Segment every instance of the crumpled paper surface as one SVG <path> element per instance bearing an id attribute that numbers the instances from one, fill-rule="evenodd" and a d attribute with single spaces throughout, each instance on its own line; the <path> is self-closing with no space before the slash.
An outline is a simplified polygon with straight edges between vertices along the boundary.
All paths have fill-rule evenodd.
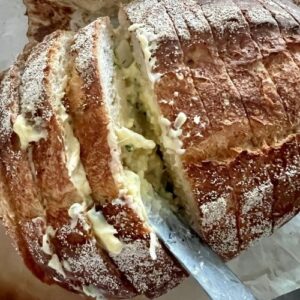
<path id="1" fill-rule="evenodd" d="M 282 228 L 277 231 L 272 237 L 263 239 L 246 252 L 241 254 L 239 257 L 228 263 L 229 267 L 250 287 L 258 299 L 265 300 L 271 299 L 296 289 L 300 288 L 300 216 L 298 216 Z M 0 72 L 8 67 L 14 60 L 16 56 L 21 50 L 26 42 L 27 19 L 24 15 L 25 10 L 21 0 L 0 0 Z M 15 270 L 10 270 L 11 278 L 12 283 L 17 277 L 19 282 L 23 280 L 27 282 L 29 287 L 33 281 L 35 287 L 32 296 L 17 298 L 20 299 L 49 299 L 53 288 L 41 284 L 33 278 L 31 274 L 21 265 L 16 266 L 15 261 L 18 259 L 12 254 L 11 249 L 2 229 L 0 230 L 1 250 L 7 249 L 7 251 L 0 251 L 0 269 L 15 268 Z M 193 279 L 188 279 L 179 287 L 168 294 L 160 298 L 160 300 L 182 299 L 189 300 L 204 300 L 208 299 L 200 288 Z M 77 297 L 70 295 L 68 297 L 64 291 L 59 292 L 59 288 L 57 288 L 55 299 L 77 299 Z M 0 287 L 3 282 L 3 275 L 0 275 Z M 10 279 L 9 274 L 5 278 L 5 283 Z M 15 284 L 13 288 L 16 291 L 19 285 Z M 61 298 L 57 295 L 61 292 Z M 9 260 L 15 263 L 10 264 Z M 9 255 L 5 254 L 9 251 Z"/>

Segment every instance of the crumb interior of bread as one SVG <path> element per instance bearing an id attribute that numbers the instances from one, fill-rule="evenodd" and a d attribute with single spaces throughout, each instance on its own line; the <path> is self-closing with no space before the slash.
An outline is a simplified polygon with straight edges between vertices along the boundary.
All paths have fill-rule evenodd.
<path id="1" fill-rule="evenodd" d="M 117 131 L 122 152 L 122 158 L 125 168 L 125 173 L 135 181 L 134 186 L 140 186 L 140 196 L 144 205 L 146 205 L 156 199 L 156 202 L 162 202 L 167 201 L 171 203 L 175 203 L 174 184 L 173 180 L 176 180 L 175 187 L 184 185 L 182 175 L 177 176 L 172 180 L 168 172 L 181 174 L 181 161 L 179 155 L 172 155 L 177 152 L 180 152 L 180 143 L 168 135 L 169 127 L 164 124 L 169 121 L 162 118 L 156 103 L 153 89 L 151 83 L 142 73 L 146 71 L 146 66 L 142 67 L 137 57 L 143 57 L 143 53 L 139 54 L 133 49 L 129 33 L 121 27 L 115 31 L 115 85 L 117 89 L 116 105 L 120 107 L 119 111 L 118 122 L 119 127 Z M 166 144 L 168 148 L 166 152 Z"/>

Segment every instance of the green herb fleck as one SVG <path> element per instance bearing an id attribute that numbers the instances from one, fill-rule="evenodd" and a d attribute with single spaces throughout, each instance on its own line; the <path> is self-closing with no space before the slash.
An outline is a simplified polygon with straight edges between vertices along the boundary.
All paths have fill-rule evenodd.
<path id="1" fill-rule="evenodd" d="M 126 146 L 125 144 L 125 149 L 129 152 L 133 152 L 134 148 L 133 144 L 127 144 Z"/>

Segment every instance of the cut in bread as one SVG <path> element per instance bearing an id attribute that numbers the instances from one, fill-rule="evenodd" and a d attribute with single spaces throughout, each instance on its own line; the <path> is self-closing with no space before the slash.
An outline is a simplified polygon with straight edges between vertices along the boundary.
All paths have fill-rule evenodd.
<path id="1" fill-rule="evenodd" d="M 139 293 L 152 297 L 156 297 L 178 284 L 181 280 L 184 273 L 157 240 L 155 234 L 147 224 L 140 197 L 145 198 L 144 194 L 139 191 L 142 179 L 128 169 L 123 169 L 121 158 L 122 137 L 119 132 L 124 132 L 128 134 L 127 138 L 138 136 L 138 134 L 122 127 L 117 117 L 120 109 L 116 99 L 116 89 L 113 84 L 114 76 L 114 60 L 113 53 L 114 47 L 112 39 L 113 34 L 108 18 L 97 20 L 78 32 L 75 38 L 75 42 L 72 48 L 72 67 L 66 100 L 66 105 L 72 117 L 74 131 L 81 145 L 81 157 L 92 191 L 92 195 L 97 207 L 108 221 L 116 230 L 116 234 L 122 243 L 122 250 L 118 253 L 110 253 L 113 261 Z M 147 140 L 141 137 L 144 142 L 147 147 Z M 154 254 L 149 250 L 154 247 Z"/>
<path id="2" fill-rule="evenodd" d="M 203 102 L 207 112 L 211 126 L 213 138 L 211 142 L 216 144 L 217 156 L 228 155 L 226 149 L 233 149 L 237 146 L 242 146 L 251 148 L 252 144 L 251 139 L 251 131 L 246 113 L 242 102 L 238 93 L 228 75 L 223 62 L 220 58 L 217 51 L 212 34 L 211 29 L 201 10 L 201 6 L 194 1 L 166 1 L 162 1 L 172 20 L 178 35 L 184 55 L 184 60 L 186 64 L 191 70 L 196 88 Z M 185 14 L 181 13 L 185 10 Z"/>
<path id="3" fill-rule="evenodd" d="M 284 71 L 277 73 L 282 64 L 276 65 L 278 61 L 283 61 L 278 57 L 284 57 L 281 52 L 287 52 L 287 45 L 281 34 L 277 23 L 270 12 L 263 7 L 258 1 L 243 1 L 241 2 L 234 0 L 241 9 L 246 19 L 249 24 L 252 37 L 259 46 L 265 59 L 263 60 L 273 79 L 274 77 L 274 69 L 277 69 L 276 74 L 278 78 L 283 77 L 282 82 L 286 81 L 287 78 Z M 275 148 L 270 150 L 270 162 L 277 160 L 277 164 L 274 164 L 274 168 L 269 167 L 269 174 L 274 187 L 274 193 L 275 197 L 272 209 L 273 220 L 275 228 L 281 223 L 281 219 L 288 218 L 288 214 L 293 214 L 293 209 L 295 201 L 297 198 L 293 186 L 289 188 L 285 185 L 288 181 L 287 177 L 290 177 L 289 180 L 293 180 L 293 176 L 289 169 L 297 168 L 295 163 L 297 159 L 297 140 L 292 134 L 280 149 Z M 288 116 L 289 122 L 293 122 L 295 118 L 290 109 L 294 103 L 287 100 L 286 94 L 280 88 L 279 80 L 278 79 L 273 82 L 277 83 L 278 91 Z M 294 62 L 291 57 L 287 54 L 285 61 L 286 65 L 285 69 L 292 68 L 296 71 Z M 279 201 L 276 195 L 281 194 L 278 190 L 283 190 L 282 186 L 285 186 L 286 191 Z M 289 91 L 293 91 L 293 84 L 289 85 Z M 292 123 L 290 133 L 293 133 L 292 128 L 297 125 Z M 286 204 L 286 210 L 281 206 Z M 297 48 L 294 52 L 297 57 Z M 261 12 L 257 16 L 257 11 Z M 296 89 L 295 95 L 298 94 Z M 297 112 L 297 104 L 295 109 Z"/>
<path id="4" fill-rule="evenodd" d="M 259 0 L 260 3 L 272 14 L 274 18 L 277 22 L 280 29 L 283 37 L 286 41 L 288 43 L 298 43 L 300 40 L 300 27 L 297 21 L 284 9 L 274 1 L 272 0 Z"/>

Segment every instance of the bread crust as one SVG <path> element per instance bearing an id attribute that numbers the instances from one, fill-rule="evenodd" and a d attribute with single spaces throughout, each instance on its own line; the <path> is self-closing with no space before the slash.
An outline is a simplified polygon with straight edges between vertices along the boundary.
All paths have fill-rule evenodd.
<path id="1" fill-rule="evenodd" d="M 218 46 L 219 54 L 227 66 L 228 72 L 233 82 L 240 94 L 246 110 L 253 133 L 254 143 L 257 145 L 261 145 L 265 142 L 271 145 L 275 141 L 280 139 L 288 125 L 287 118 L 283 105 L 280 98 L 277 93 L 276 89 L 270 80 L 269 76 L 261 60 L 262 56 L 257 44 L 253 40 L 250 34 L 249 27 L 240 10 L 231 0 L 222 3 L 212 2 L 201 6 L 205 15 L 208 19 L 214 34 L 215 42 Z M 233 34 L 236 42 L 232 43 L 231 39 Z M 230 21 L 235 19 L 235 22 Z"/>
<path id="2" fill-rule="evenodd" d="M 293 1 L 289 0 L 284 0 L 280 1 L 276 0 L 272 0 L 280 6 L 286 11 L 299 23 L 300 23 L 300 15 L 299 8 Z"/>
<path id="3" fill-rule="evenodd" d="M 60 5 L 57 1 L 41 0 L 23 0 L 26 7 L 26 13 L 28 17 L 28 29 L 27 36 L 29 39 L 29 41 L 34 40 L 40 42 L 43 40 L 46 35 L 50 34 L 56 30 L 70 30 L 70 23 L 74 9 L 70 7 Z"/>
<path id="4" fill-rule="evenodd" d="M 299 178 L 299 152 L 298 135 L 294 136 L 290 136 L 286 142 L 280 147 L 275 147 L 266 151 L 271 162 L 273 162 L 272 167 L 269 172 L 274 188 L 273 196 L 274 200 L 272 211 L 273 228 L 275 229 L 283 225 L 288 220 L 298 212 L 298 208 L 296 203 L 299 198 L 299 188 L 297 184 L 291 184 L 291 182 L 298 182 Z"/>
<path id="5" fill-rule="evenodd" d="M 209 24 L 204 17 L 201 11 L 201 7 L 194 1 L 172 1 L 166 0 L 162 2 L 165 6 L 172 20 L 178 35 L 183 52 L 185 64 L 190 68 L 195 86 L 203 102 L 206 109 L 215 141 L 221 140 L 223 144 L 217 142 L 216 150 L 219 156 L 223 152 L 225 155 L 238 145 L 240 148 L 243 143 L 245 147 L 251 146 L 251 131 L 246 113 L 238 93 L 228 75 L 224 63 L 220 58 L 217 51 Z M 228 143 L 224 143 L 224 135 Z M 185 10 L 185 14 L 181 13 Z"/>
<path id="6" fill-rule="evenodd" d="M 282 7 L 272 0 L 259 0 L 262 5 L 268 10 L 270 11 L 274 18 L 277 22 L 283 37 L 287 43 L 298 43 L 300 40 L 300 27 L 297 21 L 285 10 Z"/>
<path id="7" fill-rule="evenodd" d="M 199 210 L 197 222 L 194 226 L 197 231 L 204 240 L 211 246 L 213 250 L 227 260 L 237 255 L 240 250 L 240 244 L 238 222 L 238 200 L 234 196 L 228 166 L 226 163 L 211 161 L 197 161 L 185 162 L 185 171 L 189 179 L 195 198 Z M 201 178 L 198 177 L 201 173 Z"/>
<path id="8" fill-rule="evenodd" d="M 272 66 L 270 74 L 274 77 L 277 59 L 285 64 L 285 70 L 290 68 L 297 73 L 294 62 L 297 62 L 297 44 L 293 44 L 295 47 L 285 44 L 289 39 L 284 39 L 285 34 L 280 32 L 278 24 L 269 11 L 262 7 L 259 2 L 255 1 L 236 1 L 243 12 L 250 26 L 252 36 L 259 46 L 264 57 L 265 65 Z M 283 196 L 288 198 L 285 201 L 279 200 L 277 195 L 283 193 L 283 186 L 289 181 L 288 176 L 292 176 L 289 169 L 295 169 L 297 165 L 296 153 L 297 143 L 295 138 L 293 141 L 293 135 L 289 135 L 286 140 L 292 139 L 292 142 L 284 142 L 284 145 L 279 149 L 269 149 L 270 153 L 269 157 L 272 161 L 276 160 L 278 162 L 273 164 L 274 168 L 269 167 L 269 172 L 274 188 L 274 201 L 272 210 L 273 212 L 273 227 L 276 228 L 295 213 L 293 207 L 296 198 L 295 194 L 288 192 Z M 296 126 L 294 122 L 295 118 L 290 109 L 294 103 L 289 101 L 285 101 L 287 93 L 283 93 L 281 88 L 283 85 L 279 83 L 278 90 L 284 105 L 291 127 Z M 282 81 L 283 83 L 287 78 L 284 71 L 278 73 L 281 67 L 277 65 L 277 77 L 283 76 Z M 298 91 L 289 84 L 290 91 L 297 95 Z M 293 185 L 290 187 L 286 187 L 286 192 L 290 189 L 295 189 L 297 185 Z M 274 47 L 273 39 L 279 43 L 279 47 Z M 280 54 L 287 51 L 287 56 L 285 57 Z M 290 153 L 295 158 L 291 159 L 287 153 Z M 287 48 L 293 57 L 288 55 Z M 257 11 L 261 11 L 258 18 Z M 275 152 L 278 156 L 275 158 L 274 154 Z M 284 209 L 285 205 L 290 209 Z M 297 112 L 297 103 L 295 109 Z M 280 160 L 280 154 L 283 155 Z M 288 98 L 291 99 L 290 93 Z M 273 174 L 277 174 L 275 178 Z M 290 130 L 289 134 L 293 133 Z M 282 59 L 279 58 L 281 55 Z"/>
<path id="9" fill-rule="evenodd" d="M 299 73 L 299 69 L 292 57 L 289 51 L 284 51 L 279 53 L 270 55 L 269 57 L 264 59 L 264 63 L 273 81 L 276 85 L 278 93 L 284 101 L 286 110 L 288 114 L 290 122 L 292 126 L 292 131 L 296 130 L 298 126 L 299 118 L 299 101 L 298 101 L 300 90 Z"/>
<path id="10" fill-rule="evenodd" d="M 233 0 L 236 4 L 241 10 L 249 26 L 253 40 L 257 43 L 263 57 L 265 57 L 273 53 L 277 53 L 285 50 L 286 46 L 285 42 L 280 34 L 277 22 L 269 11 L 263 7 L 259 0 L 242 0 L 244 1 Z M 259 14 L 257 13 L 259 10 Z"/>
<path id="11" fill-rule="evenodd" d="M 233 83 L 231 91 L 236 88 L 247 112 L 247 116 L 252 129 L 250 143 L 245 148 L 237 146 L 233 152 L 225 151 L 224 156 L 206 156 L 201 151 L 201 146 L 205 145 L 205 141 L 200 143 L 193 141 L 182 159 L 186 177 L 193 190 L 194 197 L 199 209 L 192 220 L 198 220 L 198 232 L 223 258 L 230 259 L 240 251 L 247 248 L 260 237 L 271 234 L 275 225 L 273 213 L 278 205 L 274 199 L 274 190 L 279 189 L 271 175 L 280 165 L 272 166 L 276 162 L 270 153 L 274 147 L 281 150 L 292 146 L 285 141 L 294 132 L 289 120 L 290 114 L 286 107 L 286 97 L 294 98 L 281 91 L 283 85 L 278 85 L 277 75 L 282 82 L 286 75 L 278 69 L 276 73 L 269 67 L 268 60 L 272 61 L 272 68 L 280 68 L 280 63 L 273 60 L 273 55 L 285 55 L 285 42 L 280 35 L 275 20 L 256 2 L 257 7 L 264 13 L 261 24 L 256 23 L 247 9 L 247 1 L 237 7 L 232 0 L 220 3 L 216 1 L 198 1 L 212 29 L 214 41 L 210 41 L 208 37 L 192 30 L 192 21 L 188 19 L 188 11 L 196 12 L 197 4 L 185 1 L 184 3 L 163 1 L 177 31 L 183 52 L 173 52 L 169 62 L 165 58 L 161 70 L 167 71 L 167 64 L 172 68 L 181 62 L 188 63 L 181 58 L 189 55 L 190 47 L 196 44 L 193 42 L 206 38 L 201 50 L 206 54 L 208 46 L 216 47 L 214 59 L 224 61 L 226 71 Z M 151 14 L 150 3 L 146 1 L 134 1 L 125 12 L 132 24 L 141 23 L 150 33 L 152 24 L 146 17 Z M 155 49 L 150 53 L 159 62 L 158 50 L 162 42 L 164 49 L 164 57 L 168 57 L 166 51 L 174 47 L 174 31 L 168 32 L 169 38 L 169 49 L 167 45 L 168 38 L 163 36 L 164 44 L 157 36 Z M 167 98 L 170 91 L 169 82 L 162 76 L 156 83 L 155 93 L 158 99 Z M 205 213 L 215 206 L 228 215 L 224 216 L 220 215 L 208 217 Z M 230 19 L 227 23 L 226 8 L 230 16 L 233 11 L 236 28 L 231 28 Z M 271 26 L 263 40 L 262 28 L 270 23 Z M 219 76 L 211 71 L 210 77 L 216 82 Z M 214 128 L 213 118 L 209 116 L 210 128 Z M 290 92 L 297 88 L 288 83 Z M 175 99 L 176 107 L 181 106 L 180 100 Z M 220 178 L 219 187 L 213 184 Z M 282 211 L 281 219 L 288 218 Z M 237 43 L 228 43 L 234 37 Z M 220 87 L 220 91 L 226 90 L 226 85 Z M 204 106 L 209 113 L 209 108 L 203 100 Z M 188 40 L 189 32 L 192 37 L 190 43 Z M 188 65 L 193 70 L 196 65 Z M 172 115 L 172 107 L 167 112 Z M 246 20 L 240 9 L 245 13 Z M 208 145 L 208 152 L 212 152 Z"/>
<path id="12" fill-rule="evenodd" d="M 130 22 L 132 36 L 138 40 L 146 31 L 147 50 L 151 52 L 151 70 L 159 78 L 153 83 L 161 118 L 166 118 L 172 129 L 177 129 L 178 117 L 182 112 L 188 119 L 182 124 L 182 134 L 179 138 L 185 151 L 181 158 L 185 180 L 193 192 L 192 217 L 196 228 L 203 239 L 225 260 L 232 258 L 259 238 L 270 234 L 300 211 L 300 162 L 299 147 L 300 45 L 299 10 L 288 1 L 270 0 L 238 0 L 162 1 L 137 0 L 121 9 L 121 17 Z M 143 294 L 151 298 L 157 297 L 179 284 L 186 274 L 161 243 L 156 244 L 156 261 L 151 256 L 150 249 L 153 237 L 151 229 L 131 205 L 126 193 L 119 194 L 123 184 L 115 179 L 116 169 L 112 170 L 112 148 L 108 141 L 112 119 L 105 103 L 105 73 L 107 66 L 98 60 L 98 41 L 104 49 L 103 33 L 109 25 L 108 19 L 101 19 L 79 32 L 75 39 L 81 42 L 83 49 L 74 46 L 71 53 L 70 81 L 65 102 L 72 120 L 75 134 L 81 145 L 81 159 L 87 174 L 96 208 L 117 231 L 115 235 L 125 245 L 119 255 L 109 254 L 97 240 L 84 211 L 75 221 L 70 219 L 68 211 L 71 205 L 84 202 L 84 198 L 71 180 L 67 167 L 64 140 L 64 129 L 55 110 L 49 81 L 53 60 L 60 46 L 60 38 L 67 33 L 60 32 L 54 33 L 35 48 L 26 63 L 21 84 L 20 73 L 24 67 L 14 66 L 2 80 L 0 90 L 0 193 L 4 196 L 1 205 L 2 213 L 27 265 L 39 278 L 48 283 L 56 282 L 71 290 L 92 286 L 111 296 L 122 298 Z M 74 12 L 82 13 L 73 7 L 68 8 L 53 1 L 26 0 L 30 22 L 30 40 L 41 40 L 45 34 L 57 28 L 69 28 L 74 25 L 71 21 Z M 40 117 L 48 137 L 30 144 L 26 152 L 20 148 L 20 141 L 11 129 L 20 110 L 18 102 L 20 84 L 24 116 L 31 122 Z M 56 232 L 50 239 L 51 254 L 43 253 L 43 241 L 50 225 Z M 55 270 L 48 266 L 54 255 L 58 256 L 63 272 Z M 37 96 L 27 92 L 35 89 L 36 81 L 42 83 Z M 78 56 L 87 54 L 82 66 L 77 60 Z M 225 135 L 226 147 L 217 141 Z M 8 95 L 4 95 L 7 77 L 9 86 Z M 224 97 L 228 99 L 229 105 L 224 103 Z M 2 102 L 5 97 L 11 102 Z M 255 11 L 260 15 L 256 20 Z M 32 103 L 34 108 L 27 109 Z"/>

